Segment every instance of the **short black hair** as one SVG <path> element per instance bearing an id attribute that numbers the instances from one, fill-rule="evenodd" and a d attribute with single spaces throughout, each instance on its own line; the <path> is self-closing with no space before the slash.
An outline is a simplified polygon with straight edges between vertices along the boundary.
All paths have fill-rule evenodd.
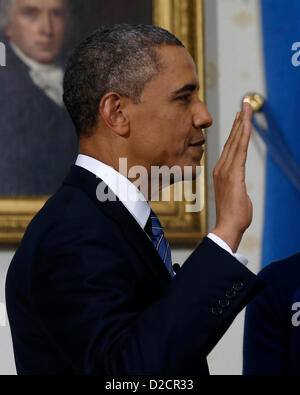
<path id="1" fill-rule="evenodd" d="M 174 45 L 184 47 L 180 40 L 166 30 L 152 25 L 141 25 L 116 24 L 102 26 L 80 43 L 74 51 L 67 64 L 64 80 L 64 93 L 63 97 L 65 105 L 75 126 L 78 137 L 89 136 L 93 133 L 93 129 L 96 125 L 98 120 L 98 107 L 103 96 L 107 93 L 113 91 L 138 103 L 145 86 L 161 68 L 155 47 L 163 45 Z"/>

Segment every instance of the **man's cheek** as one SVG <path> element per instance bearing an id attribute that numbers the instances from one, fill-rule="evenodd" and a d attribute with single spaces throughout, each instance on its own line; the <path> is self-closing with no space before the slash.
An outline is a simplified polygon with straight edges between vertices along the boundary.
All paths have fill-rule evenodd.
<path id="1" fill-rule="evenodd" d="M 60 26 L 54 29 L 54 33 L 56 37 L 56 38 L 59 42 L 63 41 L 66 33 L 65 31 L 65 27 L 62 27 Z"/>

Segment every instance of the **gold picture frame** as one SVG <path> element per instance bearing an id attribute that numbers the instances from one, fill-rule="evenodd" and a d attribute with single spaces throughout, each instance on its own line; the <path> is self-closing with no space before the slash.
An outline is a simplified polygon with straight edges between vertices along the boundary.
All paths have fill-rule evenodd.
<path id="1" fill-rule="evenodd" d="M 203 0 L 153 0 L 153 24 L 163 27 L 170 31 L 180 38 L 194 58 L 197 65 L 201 89 L 200 96 L 204 101 L 204 65 L 203 42 Z M 206 206 L 206 179 L 205 172 L 202 172 L 200 181 L 202 205 L 203 209 L 197 213 L 187 213 L 185 209 L 186 205 L 186 201 L 178 202 L 174 201 L 168 202 L 153 202 L 152 206 L 161 219 L 166 231 L 167 237 L 172 245 L 182 245 L 189 246 L 197 243 L 205 236 L 207 227 Z M 43 196 L 41 197 L 24 197 L 0 198 L 0 244 L 18 244 L 22 238 L 25 230 L 34 215 L 42 208 L 49 196 Z M 205 155 L 200 164 L 205 167 Z"/>

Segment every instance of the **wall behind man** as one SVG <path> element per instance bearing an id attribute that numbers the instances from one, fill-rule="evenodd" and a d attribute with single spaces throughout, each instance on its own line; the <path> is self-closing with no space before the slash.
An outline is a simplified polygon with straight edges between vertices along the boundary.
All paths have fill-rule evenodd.
<path id="1" fill-rule="evenodd" d="M 264 72 L 261 49 L 261 34 L 259 0 L 204 0 L 205 6 L 205 46 L 206 68 L 206 94 L 208 107 L 214 119 L 214 124 L 209 130 L 207 135 L 208 179 L 208 207 L 209 231 L 213 228 L 215 221 L 213 186 L 211 175 L 232 125 L 233 119 L 240 106 L 241 99 L 246 92 L 255 91 L 265 94 Z M 249 267 L 254 273 L 259 270 L 260 260 L 263 213 L 264 189 L 265 155 L 264 145 L 254 133 L 250 146 L 247 168 L 247 185 L 249 193 L 254 205 L 254 217 L 253 222 L 244 239 L 239 251 L 249 259 Z M 241 374 L 242 368 L 242 341 L 244 312 L 242 312 L 209 357 L 209 363 L 211 374 Z M 12 346 L 7 319 L 3 319 L 4 285 L 7 269 L 14 253 L 13 249 L 1 249 L 0 255 L 0 374 L 15 374 Z M 181 263 L 187 258 L 191 251 L 184 249 L 174 249 L 173 254 L 173 261 Z"/>

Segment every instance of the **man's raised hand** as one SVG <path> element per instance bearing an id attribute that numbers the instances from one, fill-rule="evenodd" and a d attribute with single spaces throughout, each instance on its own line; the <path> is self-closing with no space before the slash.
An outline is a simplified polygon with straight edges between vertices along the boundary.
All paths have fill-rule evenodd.
<path id="1" fill-rule="evenodd" d="M 252 108 L 248 103 L 244 103 L 242 112 L 238 113 L 233 125 L 230 135 L 225 145 L 221 156 L 214 170 L 214 180 L 216 207 L 216 227 L 212 232 L 225 241 L 231 248 L 233 252 L 236 252 L 245 231 L 250 225 L 252 221 L 253 211 L 252 203 L 248 195 L 245 180 L 245 168 L 249 143 L 252 129 L 251 118 L 252 120 Z"/>

